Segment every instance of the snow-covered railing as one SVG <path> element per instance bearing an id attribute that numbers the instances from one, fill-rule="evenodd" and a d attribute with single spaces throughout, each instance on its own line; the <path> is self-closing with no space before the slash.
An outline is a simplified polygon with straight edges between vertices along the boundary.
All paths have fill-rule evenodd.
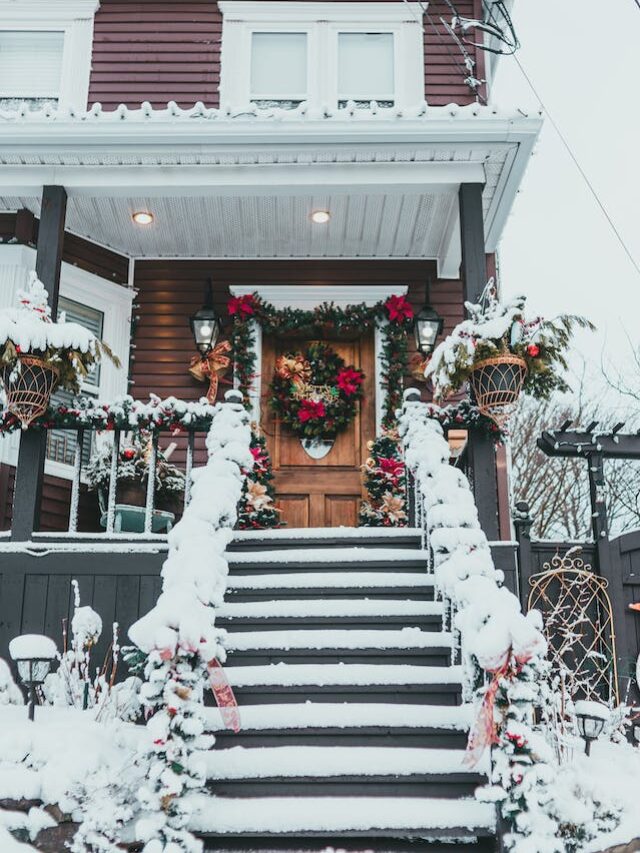
<path id="1" fill-rule="evenodd" d="M 147 816 L 137 822 L 137 836 L 149 850 L 201 850 L 201 846 L 189 831 L 188 792 L 200 789 L 206 783 L 205 753 L 212 747 L 212 738 L 206 735 L 203 696 L 205 685 L 209 680 L 218 701 L 225 653 L 221 640 L 223 632 L 215 625 L 215 609 L 222 604 L 229 567 L 223 555 L 231 537 L 246 472 L 252 468 L 250 419 L 238 391 L 228 391 L 225 404 L 216 404 L 206 443 L 209 459 L 204 467 L 193 470 L 192 497 L 180 521 L 169 535 L 169 553 L 162 570 L 163 590 L 154 608 L 131 627 L 128 634 L 139 651 L 136 656 L 146 678 L 140 693 L 143 706 L 152 715 L 147 724 L 149 769 L 146 784 L 139 789 L 139 804 Z M 228 702 L 220 710 L 230 712 Z"/>
<path id="2" fill-rule="evenodd" d="M 420 402 L 420 393 L 410 388 L 405 394 L 399 425 L 407 466 L 414 478 L 418 517 L 423 524 L 437 593 L 443 601 L 446 616 L 456 637 L 456 648 L 464 672 L 463 695 L 466 700 L 478 699 L 477 719 L 469 737 L 468 762 L 473 766 L 485 748 L 493 746 L 492 799 L 501 803 L 501 814 L 514 825 L 522 808 L 526 769 L 536 765 L 538 760 L 528 745 L 536 740 L 532 730 L 533 710 L 539 701 L 541 678 L 545 668 L 546 642 L 540 630 L 541 622 L 538 612 L 522 613 L 519 600 L 503 584 L 503 573 L 495 569 L 487 538 L 480 526 L 473 494 L 465 474 L 449 464 L 450 451 L 441 426 L 431 415 L 429 406 Z"/>
<path id="3" fill-rule="evenodd" d="M 159 435 L 186 436 L 184 471 L 184 492 L 176 486 L 172 508 L 184 510 L 190 501 L 191 473 L 193 467 L 197 433 L 205 434 L 210 428 L 216 407 L 204 401 L 185 401 L 172 397 L 164 399 L 152 395 L 147 402 L 124 396 L 109 402 L 85 398 L 77 404 L 53 406 L 32 424 L 31 429 L 43 429 L 49 432 L 47 459 L 71 465 L 71 484 L 67 533 L 77 534 L 82 484 L 86 482 L 87 467 L 95 468 L 100 456 L 108 469 L 105 486 L 99 488 L 101 522 L 106 534 L 120 533 L 117 484 L 119 479 L 125 478 L 123 454 L 132 441 L 139 441 L 143 435 L 147 443 L 145 464 L 149 472 L 156 470 L 159 457 L 163 459 L 159 445 Z M 174 513 L 159 509 L 156 491 L 159 479 L 147 476 L 144 506 L 140 508 L 142 532 L 146 534 L 170 529 Z M 15 432 L 19 426 L 14 416 L 5 411 L 0 417 L 0 435 Z M 89 466 L 86 462 L 87 434 L 101 433 L 99 448 L 91 441 Z M 62 458 L 58 452 L 61 442 L 63 446 Z"/>

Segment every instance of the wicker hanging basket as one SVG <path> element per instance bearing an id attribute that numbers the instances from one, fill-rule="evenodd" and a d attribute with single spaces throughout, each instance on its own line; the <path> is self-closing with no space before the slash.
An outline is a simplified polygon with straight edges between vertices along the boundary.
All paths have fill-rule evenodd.
<path id="1" fill-rule="evenodd" d="M 19 367 L 5 366 L 2 371 L 2 380 L 4 385 L 7 401 L 6 407 L 20 422 L 23 429 L 27 429 L 32 421 L 44 413 L 49 405 L 50 399 L 59 379 L 59 371 L 49 365 L 42 359 L 36 356 L 28 355 L 18 355 Z"/>
<path id="2" fill-rule="evenodd" d="M 475 365 L 470 377 L 470 384 L 480 412 L 489 417 L 500 427 L 504 425 L 514 412 L 518 402 L 528 370 L 525 360 L 518 356 L 506 353 L 501 355 L 482 360 Z"/>

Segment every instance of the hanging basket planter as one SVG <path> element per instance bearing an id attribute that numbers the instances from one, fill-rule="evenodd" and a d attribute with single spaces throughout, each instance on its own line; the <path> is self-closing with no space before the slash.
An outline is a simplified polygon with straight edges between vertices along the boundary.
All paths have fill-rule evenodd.
<path id="1" fill-rule="evenodd" d="M 23 429 L 27 429 L 33 420 L 45 413 L 49 404 L 51 396 L 58 382 L 60 372 L 39 357 L 31 355 L 18 355 L 18 365 L 4 367 L 2 371 L 2 379 L 6 394 L 7 402 L 6 407 L 20 422 Z"/>
<path id="2" fill-rule="evenodd" d="M 501 355 L 479 361 L 474 367 L 470 376 L 470 384 L 480 412 L 489 417 L 501 428 L 515 411 L 528 371 L 526 361 L 518 356 L 506 353 Z"/>

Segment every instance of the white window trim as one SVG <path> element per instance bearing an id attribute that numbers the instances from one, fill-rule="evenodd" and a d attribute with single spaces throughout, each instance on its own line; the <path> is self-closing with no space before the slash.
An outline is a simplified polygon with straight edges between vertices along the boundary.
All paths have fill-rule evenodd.
<path id="1" fill-rule="evenodd" d="M 130 338 L 130 323 L 134 291 L 130 288 L 111 282 L 63 261 L 61 270 L 60 295 L 103 312 L 103 338 L 122 362 L 118 369 L 108 358 L 102 361 L 99 394 L 101 400 L 112 400 L 127 393 L 128 387 L 127 381 Z M 0 246 L 0 290 L 3 296 L 1 307 L 12 303 L 18 290 L 26 285 L 29 271 L 35 268 L 36 250 L 22 246 Z M 19 436 L 16 432 L 0 440 L 0 462 L 12 466 L 17 464 Z M 71 480 L 73 476 L 73 466 L 51 460 L 45 460 L 45 473 L 56 477 Z"/>
<path id="2" fill-rule="evenodd" d="M 0 30 L 35 31 L 64 31 L 64 39 L 59 102 L 59 108 L 85 109 L 88 101 L 94 22 L 94 15 L 99 6 L 99 0 L 27 0 L 0 0 Z"/>
<path id="3" fill-rule="evenodd" d="M 253 32 L 306 32 L 308 36 L 308 101 L 311 106 L 336 108 L 338 97 L 338 32 L 391 31 L 394 35 L 395 81 L 395 105 L 402 108 L 422 103 L 425 97 L 423 32 L 420 24 L 423 12 L 418 3 L 261 2 L 245 2 L 241 0 L 220 0 L 219 7 L 223 15 L 220 97 L 222 108 L 244 105 L 250 101 L 251 36 Z"/>

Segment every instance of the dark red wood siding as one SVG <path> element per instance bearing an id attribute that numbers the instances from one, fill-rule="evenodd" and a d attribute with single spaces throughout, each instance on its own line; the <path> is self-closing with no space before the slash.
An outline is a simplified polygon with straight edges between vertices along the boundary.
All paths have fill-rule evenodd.
<path id="1" fill-rule="evenodd" d="M 164 106 L 173 99 L 182 106 L 190 106 L 201 100 L 208 106 L 218 105 L 222 17 L 215 2 L 175 2 L 104 0 L 95 17 L 94 38 L 89 103 L 100 102 L 105 109 L 112 109 L 121 103 L 136 107 L 145 100 L 156 106 Z"/>
<path id="2" fill-rule="evenodd" d="M 189 107 L 199 100 L 209 106 L 219 106 L 219 93 L 222 16 L 216 3 L 193 0 L 189 2 L 163 2 L 159 0 L 138 0 L 134 2 L 119 0 L 103 0 L 95 21 L 89 104 L 100 102 L 105 109 L 113 109 L 122 102 L 133 109 L 146 100 L 160 108 L 173 99 L 182 107 Z M 450 8 L 441 0 L 434 0 L 429 5 L 425 25 L 425 86 L 427 102 L 436 106 L 450 103 L 467 104 L 475 99 L 464 79 L 467 75 L 461 52 L 439 19 L 451 20 Z M 458 0 L 457 7 L 462 16 L 477 17 L 479 0 Z M 482 77 L 484 70 L 483 56 L 479 51 L 477 76 Z"/>
<path id="3" fill-rule="evenodd" d="M 137 261 L 135 269 L 135 286 L 138 290 L 139 316 L 134 339 L 136 345 L 132 373 L 134 396 L 143 400 L 152 392 L 162 396 L 173 395 L 186 400 L 199 399 L 205 388 L 188 374 L 189 360 L 194 353 L 193 340 L 188 321 L 189 316 L 202 305 L 207 280 L 211 277 L 214 283 L 214 304 L 220 315 L 225 318 L 230 285 L 297 284 L 301 286 L 360 285 L 364 296 L 369 285 L 407 284 L 409 288 L 409 295 L 416 308 L 422 307 L 425 294 L 425 282 L 429 276 L 435 279 L 435 263 L 427 261 L 181 261 L 160 260 L 156 261 Z M 447 332 L 462 319 L 462 284 L 458 281 L 435 281 L 431 288 L 431 301 L 445 319 Z"/>

